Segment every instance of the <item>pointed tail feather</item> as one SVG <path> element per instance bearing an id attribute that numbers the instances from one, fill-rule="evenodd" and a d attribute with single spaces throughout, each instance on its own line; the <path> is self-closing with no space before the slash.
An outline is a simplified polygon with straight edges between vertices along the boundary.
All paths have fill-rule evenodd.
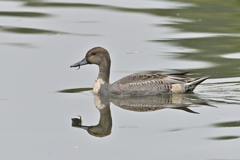
<path id="1" fill-rule="evenodd" d="M 186 92 L 191 91 L 193 91 L 197 85 L 198 85 L 207 79 L 214 75 L 216 73 L 213 73 L 213 74 L 198 78 L 197 78 L 193 81 L 189 83 L 186 84 Z"/>
<path id="2" fill-rule="evenodd" d="M 188 84 L 192 85 L 197 85 L 201 83 L 212 76 L 213 74 L 210 75 L 198 78 Z"/>

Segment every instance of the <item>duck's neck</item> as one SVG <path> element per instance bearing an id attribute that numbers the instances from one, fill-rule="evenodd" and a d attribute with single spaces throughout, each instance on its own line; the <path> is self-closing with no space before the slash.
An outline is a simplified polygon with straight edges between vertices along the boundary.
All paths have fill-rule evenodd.
<path id="1" fill-rule="evenodd" d="M 99 65 L 99 73 L 97 79 L 99 79 L 100 81 L 100 78 L 103 82 L 104 83 L 109 84 L 110 69 L 111 65 L 111 61 L 107 62 L 109 63 L 104 63 L 101 65 Z"/>
<path id="2" fill-rule="evenodd" d="M 107 94 L 104 92 L 107 92 L 109 84 L 110 69 L 111 63 L 111 62 L 107 63 L 103 63 L 102 65 L 99 65 L 99 73 L 97 79 L 94 84 L 93 89 L 93 93 L 96 94 Z"/>

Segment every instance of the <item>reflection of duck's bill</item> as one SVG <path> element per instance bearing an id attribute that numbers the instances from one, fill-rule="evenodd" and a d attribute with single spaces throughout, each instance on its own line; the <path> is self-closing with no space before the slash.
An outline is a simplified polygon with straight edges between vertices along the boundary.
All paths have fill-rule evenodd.
<path id="1" fill-rule="evenodd" d="M 90 126 L 73 126 L 72 124 L 72 127 L 80 128 L 85 130 L 88 131 L 89 127 Z"/>
<path id="2" fill-rule="evenodd" d="M 72 118 L 72 127 L 82 128 L 83 129 L 87 131 L 88 131 L 89 127 L 90 126 L 82 126 L 82 123 L 81 116 L 78 116 L 81 118 Z"/>
<path id="3" fill-rule="evenodd" d="M 81 126 L 80 128 L 84 129 L 84 130 L 88 131 L 89 127 L 90 126 Z"/>
<path id="4" fill-rule="evenodd" d="M 72 124 L 72 127 L 80 128 L 85 130 L 88 131 L 89 127 L 89 126 L 76 125 Z"/>

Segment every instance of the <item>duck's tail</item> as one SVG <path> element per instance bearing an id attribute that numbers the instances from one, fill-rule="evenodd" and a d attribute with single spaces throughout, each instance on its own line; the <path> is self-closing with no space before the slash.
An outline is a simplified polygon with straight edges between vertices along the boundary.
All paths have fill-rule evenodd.
<path id="1" fill-rule="evenodd" d="M 198 85 L 207 79 L 214 75 L 216 73 L 213 73 L 213 74 L 202 77 L 197 78 L 195 79 L 191 82 L 185 84 L 185 86 L 186 92 L 190 92 L 194 90 L 196 87 Z"/>

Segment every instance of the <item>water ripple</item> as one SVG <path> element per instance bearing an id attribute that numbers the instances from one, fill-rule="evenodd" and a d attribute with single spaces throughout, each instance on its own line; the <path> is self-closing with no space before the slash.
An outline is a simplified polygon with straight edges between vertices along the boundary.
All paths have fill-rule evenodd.
<path id="1" fill-rule="evenodd" d="M 71 33 L 58 31 L 50 30 L 43 29 L 33 28 L 18 27 L 14 27 L 0 26 L 0 30 L 2 30 L 6 32 L 14 33 L 29 34 L 46 34 L 59 35 L 63 35 L 67 34 L 71 35 L 86 36 L 100 36 L 97 34 L 85 34 Z"/>
<path id="2" fill-rule="evenodd" d="M 214 80 L 213 79 L 213 83 L 205 84 L 199 87 L 198 90 L 203 96 L 203 97 L 207 99 L 212 99 L 209 101 L 219 102 L 217 103 L 234 104 L 240 104 L 239 96 L 240 88 L 239 78 L 237 78 L 237 81 L 231 81 L 230 82 L 231 78 L 222 79 L 225 81 L 223 82 L 217 83 L 218 79 Z M 221 80 L 220 78 L 219 80 Z"/>
<path id="3" fill-rule="evenodd" d="M 104 5 L 89 4 L 81 3 L 68 3 L 52 2 L 33 2 L 29 1 L 31 2 L 27 2 L 23 5 L 27 6 L 36 7 L 100 7 Z"/>
<path id="4" fill-rule="evenodd" d="M 92 90 L 92 88 L 74 88 L 72 89 L 66 89 L 58 91 L 58 92 L 65 93 L 75 93 L 87 91 Z"/>
<path id="5" fill-rule="evenodd" d="M 224 122 L 216 123 L 212 124 L 212 126 L 217 127 L 240 127 L 240 121 L 232 121 L 228 122 Z"/>
<path id="6" fill-rule="evenodd" d="M 51 15 L 49 14 L 44 13 L 32 12 L 13 12 L 1 11 L 0 14 L 0 16 L 6 16 L 21 17 L 46 17 Z"/>
<path id="7" fill-rule="evenodd" d="M 240 138 L 240 136 L 221 136 L 217 137 L 213 137 L 208 139 L 215 140 L 229 140 L 236 139 Z"/>
<path id="8" fill-rule="evenodd" d="M 6 45 L 19 47 L 30 48 L 34 48 L 38 47 L 34 45 L 29 43 L 0 43 L 0 45 Z"/>

